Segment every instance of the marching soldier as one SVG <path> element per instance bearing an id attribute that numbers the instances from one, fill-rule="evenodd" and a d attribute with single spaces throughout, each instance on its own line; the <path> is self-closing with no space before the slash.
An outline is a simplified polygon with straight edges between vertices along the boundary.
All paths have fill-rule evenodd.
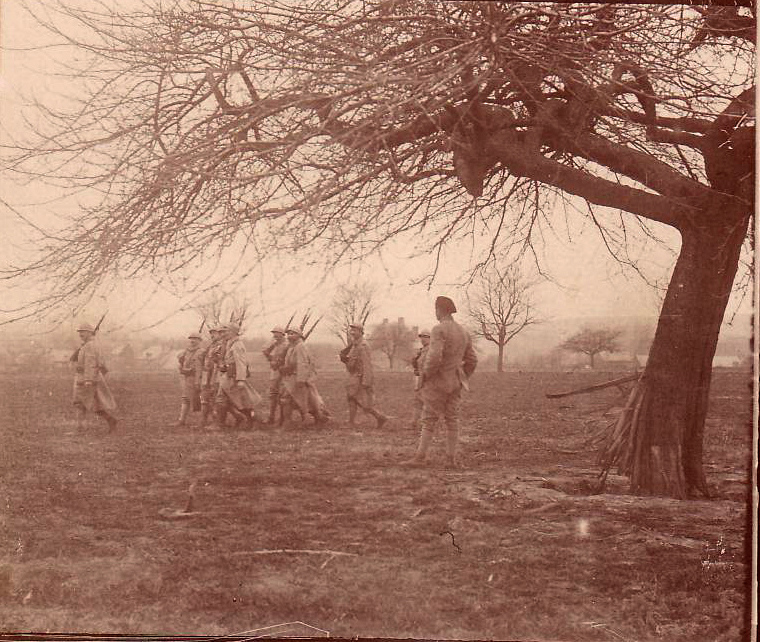
<path id="1" fill-rule="evenodd" d="M 118 423 L 114 415 L 117 407 L 104 376 L 108 371 L 99 348 L 93 340 L 95 335 L 95 329 L 90 324 L 84 323 L 78 326 L 77 331 L 81 344 L 76 353 L 73 398 L 73 404 L 77 411 L 77 428 L 81 429 L 88 411 L 94 412 L 105 419 L 110 429 L 114 429 Z"/>
<path id="2" fill-rule="evenodd" d="M 387 422 L 388 418 L 380 412 L 374 408 L 374 376 L 370 350 L 364 338 L 364 330 L 361 324 L 349 324 L 349 330 L 351 339 L 349 345 L 341 351 L 340 356 L 349 374 L 349 381 L 346 388 L 349 410 L 349 427 L 354 428 L 358 408 L 371 415 L 376 419 L 378 428 L 380 428 Z"/>
<path id="3" fill-rule="evenodd" d="M 423 401 L 422 428 L 415 456 L 403 464 L 415 466 L 424 464 L 438 421 L 443 418 L 446 428 L 446 451 L 447 465 L 457 468 L 458 418 L 462 389 L 469 390 L 468 379 L 476 368 L 477 360 L 469 333 L 453 319 L 452 314 L 457 311 L 455 304 L 448 297 L 438 296 L 435 302 L 435 313 L 439 323 L 433 327 L 427 354 L 422 367 L 422 383 L 421 394 Z"/>
<path id="4" fill-rule="evenodd" d="M 262 351 L 270 366 L 269 393 L 269 415 L 267 423 L 273 426 L 276 422 L 277 412 L 280 402 L 283 376 L 281 371 L 288 348 L 288 343 L 285 336 L 285 330 L 280 326 L 275 326 L 271 331 L 273 339 L 271 343 Z"/>
<path id="5" fill-rule="evenodd" d="M 209 329 L 211 341 L 204 353 L 201 380 L 201 390 L 200 394 L 201 406 L 201 427 L 208 425 L 209 417 L 214 417 L 215 403 L 219 385 L 219 368 L 222 363 L 223 337 L 223 329 L 219 327 L 214 327 Z"/>
<path id="6" fill-rule="evenodd" d="M 225 347 L 223 372 L 225 373 L 221 383 L 221 388 L 224 394 L 227 409 L 235 415 L 238 421 L 236 427 L 243 425 L 248 429 L 252 429 L 255 418 L 254 406 L 260 399 L 259 395 L 252 387 L 248 381 L 249 371 L 247 355 L 245 347 L 239 336 L 241 327 L 231 322 L 226 328 L 227 343 Z"/>
<path id="7" fill-rule="evenodd" d="M 430 330 L 422 330 L 417 334 L 421 344 L 411 361 L 414 373 L 414 407 L 412 425 L 414 427 L 418 427 L 422 416 L 423 402 L 421 394 L 422 382 L 422 369 L 430 342 Z"/>
<path id="8" fill-rule="evenodd" d="M 312 414 L 316 425 L 321 425 L 327 422 L 330 417 L 324 402 L 315 385 L 316 371 L 310 355 L 304 343 L 301 330 L 294 328 L 289 328 L 286 332 L 289 345 L 284 360 L 284 365 L 279 369 L 283 376 L 283 387 L 287 394 L 283 409 L 284 418 L 290 420 L 294 404 L 304 418 L 308 412 Z"/>
<path id="9" fill-rule="evenodd" d="M 179 427 L 187 425 L 187 420 L 190 410 L 196 411 L 201 410 L 200 390 L 203 362 L 203 351 L 201 345 L 202 339 L 199 333 L 191 333 L 188 337 L 188 347 L 178 356 L 179 370 L 182 377 L 182 392 L 180 414 L 175 426 Z"/>

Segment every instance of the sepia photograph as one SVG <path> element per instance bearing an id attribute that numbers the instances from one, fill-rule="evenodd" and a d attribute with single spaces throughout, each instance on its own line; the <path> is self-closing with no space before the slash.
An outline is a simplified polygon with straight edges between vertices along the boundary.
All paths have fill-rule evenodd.
<path id="1" fill-rule="evenodd" d="M 754 2 L 615 3 L 445 0 L 0 0 L 0 640 L 152 639 L 245 640 L 283 638 L 640 642 L 757 641 L 758 398 L 755 132 L 757 11 Z"/>

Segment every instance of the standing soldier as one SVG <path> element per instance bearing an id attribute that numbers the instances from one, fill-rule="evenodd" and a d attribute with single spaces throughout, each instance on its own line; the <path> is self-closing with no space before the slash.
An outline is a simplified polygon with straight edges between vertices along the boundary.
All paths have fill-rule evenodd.
<path id="1" fill-rule="evenodd" d="M 224 353 L 224 363 L 223 370 L 225 374 L 220 385 L 225 396 L 227 407 L 237 418 L 236 428 L 243 425 L 248 429 L 252 429 L 255 418 L 254 405 L 261 399 L 248 381 L 249 371 L 246 349 L 240 337 L 240 327 L 234 323 L 230 323 L 226 328 L 227 342 Z"/>
<path id="2" fill-rule="evenodd" d="M 197 333 L 191 333 L 188 337 L 188 346 L 178 357 L 179 369 L 182 379 L 182 392 L 180 414 L 175 426 L 179 427 L 187 425 L 187 420 L 190 410 L 197 411 L 201 409 L 200 402 L 200 387 L 203 362 L 203 351 L 201 347 L 201 336 Z"/>
<path id="3" fill-rule="evenodd" d="M 349 427 L 354 428 L 358 408 L 376 418 L 378 428 L 380 428 L 387 422 L 388 418 L 380 412 L 374 408 L 374 376 L 370 350 L 364 338 L 363 326 L 359 324 L 349 324 L 350 342 L 348 346 L 341 351 L 340 356 L 349 374 L 349 381 L 346 388 L 349 410 Z"/>
<path id="4" fill-rule="evenodd" d="M 329 420 L 330 415 L 325 406 L 324 402 L 315 385 L 316 371 L 310 355 L 304 343 L 302 331 L 296 328 L 289 328 L 286 332 L 289 345 L 285 355 L 284 364 L 280 370 L 283 376 L 283 384 L 284 390 L 287 394 L 283 410 L 283 414 L 286 419 L 290 420 L 294 404 L 304 418 L 308 412 L 312 414 L 316 425 L 322 425 Z"/>
<path id="5" fill-rule="evenodd" d="M 219 367 L 222 361 L 221 357 L 222 345 L 222 328 L 218 327 L 209 328 L 209 333 L 211 338 L 211 342 L 206 349 L 203 356 L 203 363 L 201 379 L 201 390 L 200 394 L 201 404 L 201 427 L 205 427 L 208 423 L 209 417 L 213 417 L 216 397 L 218 391 L 219 379 Z"/>
<path id="6" fill-rule="evenodd" d="M 90 324 L 84 323 L 78 326 L 77 331 L 81 344 L 76 353 L 75 368 L 75 377 L 73 395 L 73 404 L 77 410 L 77 428 L 81 430 L 87 411 L 95 412 L 106 420 L 110 429 L 114 429 L 118 421 L 115 417 L 116 405 L 104 376 L 108 372 L 100 350 L 94 341 L 95 329 Z"/>
<path id="7" fill-rule="evenodd" d="M 415 393 L 412 426 L 418 428 L 421 419 L 423 407 L 423 400 L 421 395 L 422 381 L 422 368 L 428 351 L 428 347 L 430 343 L 430 330 L 421 330 L 418 334 L 421 343 L 421 347 L 417 351 L 412 359 L 411 363 L 414 373 L 414 389 Z"/>
<path id="8" fill-rule="evenodd" d="M 439 296 L 435 302 L 435 314 L 439 323 L 433 327 L 427 355 L 422 366 L 422 383 L 421 394 L 423 402 L 422 428 L 415 456 L 403 464 L 416 466 L 424 464 L 438 421 L 443 418 L 446 428 L 446 451 L 447 465 L 457 468 L 458 418 L 462 388 L 469 390 L 468 379 L 476 368 L 477 360 L 469 333 L 451 317 L 457 311 L 453 301 L 447 297 Z"/>
<path id="9" fill-rule="evenodd" d="M 271 331 L 273 338 L 272 342 L 263 351 L 264 356 L 268 360 L 270 367 L 269 392 L 269 416 L 267 422 L 270 425 L 275 425 L 277 418 L 277 412 L 280 402 L 283 376 L 280 370 L 284 364 L 284 360 L 288 349 L 288 343 L 285 336 L 285 330 L 280 326 L 275 326 Z"/>

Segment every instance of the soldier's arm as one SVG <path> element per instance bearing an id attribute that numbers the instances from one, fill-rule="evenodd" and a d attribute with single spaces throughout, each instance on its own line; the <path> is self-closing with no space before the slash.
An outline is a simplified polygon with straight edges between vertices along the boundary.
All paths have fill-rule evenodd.
<path id="1" fill-rule="evenodd" d="M 422 365 L 422 371 L 425 376 L 429 376 L 436 372 L 440 367 L 442 363 L 444 343 L 443 329 L 439 326 L 435 326 L 431 332 L 431 338 L 426 356 Z"/>
<path id="2" fill-rule="evenodd" d="M 236 381 L 245 381 L 246 378 L 247 362 L 245 351 L 242 345 L 238 344 L 235 347 L 234 355 L 236 372 Z"/>
<path id="3" fill-rule="evenodd" d="M 98 360 L 97 355 L 93 349 L 92 346 L 84 345 L 80 351 L 80 355 L 83 371 L 83 381 L 92 383 L 97 379 Z"/>
<path id="4" fill-rule="evenodd" d="M 310 363 L 304 346 L 301 344 L 298 348 L 296 354 L 295 354 L 297 362 L 296 377 L 296 381 L 300 383 L 308 381 Z"/>
<path id="5" fill-rule="evenodd" d="M 360 356 L 361 362 L 361 368 L 360 372 L 362 385 L 366 387 L 371 387 L 373 384 L 373 370 L 371 360 L 371 356 L 369 348 L 366 344 L 363 343 Z"/>
<path id="6" fill-rule="evenodd" d="M 475 370 L 477 365 L 478 359 L 473 347 L 471 338 L 468 334 L 467 338 L 467 342 L 463 358 L 463 370 L 466 376 L 469 378 Z"/>

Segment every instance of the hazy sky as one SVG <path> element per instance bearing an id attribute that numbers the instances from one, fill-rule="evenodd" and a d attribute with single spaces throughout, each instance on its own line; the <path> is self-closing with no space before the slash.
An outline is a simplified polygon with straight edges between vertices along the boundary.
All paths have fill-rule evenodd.
<path id="1" fill-rule="evenodd" d="M 425 326 L 433 323 L 432 302 L 438 294 L 448 294 L 463 308 L 463 291 L 457 287 L 469 268 L 472 248 L 469 240 L 450 247 L 435 283 L 430 288 L 424 278 L 431 266 L 430 258 L 407 259 L 413 248 L 413 239 L 389 247 L 381 256 L 364 264 L 347 266 L 325 280 L 323 274 L 300 269 L 296 263 L 285 258 L 262 265 L 238 291 L 251 302 L 251 323 L 256 329 L 286 321 L 293 311 L 313 307 L 317 313 L 327 312 L 335 284 L 354 278 L 373 281 L 378 289 L 376 321 L 403 316 L 411 324 Z M 535 299 L 539 313 L 546 317 L 657 315 L 660 296 L 631 271 L 627 271 L 610 257 L 591 225 L 582 223 L 572 232 L 572 239 L 550 238 L 543 258 L 545 270 L 556 280 L 536 288 Z M 0 124 L 6 131 L 0 135 L 6 140 L 10 132 L 17 133 L 25 127 L 21 117 L 22 97 L 45 97 L 56 80 L 45 73 L 47 56 L 63 56 L 62 50 L 34 51 L 43 37 L 20 9 L 19 0 L 2 0 L 2 76 L 0 80 Z M 112 318 L 135 329 L 160 322 L 159 330 L 166 333 L 183 332 L 197 323 L 198 315 L 192 312 L 172 313 L 192 303 L 193 292 L 181 293 L 181 285 L 170 292 L 146 278 L 119 286 L 107 296 L 95 299 L 82 315 L 94 320 L 107 308 Z M 54 221 L 65 211 L 76 211 L 76 201 L 48 202 L 52 193 L 37 183 L 21 187 L 0 176 L 0 195 L 21 214 L 44 225 Z M 6 265 L 33 250 L 20 217 L 0 204 L 0 248 Z M 674 254 L 654 249 L 651 244 L 640 248 L 642 265 L 650 278 L 665 284 L 673 267 Z M 3 291 L 4 308 L 25 294 Z M 672 247 L 677 248 L 678 234 L 662 228 Z M 749 301 L 741 309 L 749 311 Z M 737 308 L 738 300 L 728 310 Z M 412 284 L 422 278 L 423 284 Z"/>

